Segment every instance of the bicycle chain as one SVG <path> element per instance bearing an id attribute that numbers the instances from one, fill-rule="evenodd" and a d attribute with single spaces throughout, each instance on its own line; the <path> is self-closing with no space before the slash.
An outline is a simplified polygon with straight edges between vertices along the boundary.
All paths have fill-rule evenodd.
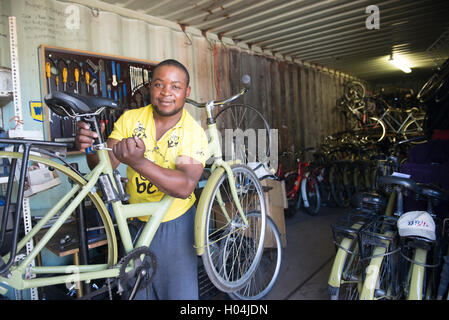
<path id="1" fill-rule="evenodd" d="M 131 278 L 136 276 L 140 273 L 145 270 L 146 271 L 142 274 L 144 278 L 139 286 L 143 288 L 147 287 L 151 282 L 154 276 L 157 269 L 157 265 L 156 258 L 155 254 L 147 247 L 143 246 L 144 247 L 139 247 L 131 251 L 120 260 L 119 264 L 121 264 L 118 278 L 119 280 L 119 286 L 118 293 L 123 294 L 125 287 L 128 286 L 127 283 Z M 131 260 L 134 260 L 134 268 L 130 271 L 126 273 L 126 268 Z M 141 255 L 146 256 L 142 259 L 140 259 Z M 146 257 L 150 257 L 149 261 Z"/>
<path id="2" fill-rule="evenodd" d="M 119 287 L 118 292 L 120 295 L 124 290 L 122 284 L 126 283 L 129 279 L 137 273 L 136 271 L 140 271 L 145 268 L 149 269 L 147 270 L 153 269 L 149 278 L 146 275 L 146 278 L 142 284 L 144 287 L 149 285 L 153 278 L 157 268 L 156 256 L 154 254 L 148 247 L 140 247 L 131 251 L 123 257 L 114 265 L 109 268 L 111 269 L 116 268 L 120 268 L 119 275 L 117 278 L 107 278 L 106 283 L 103 287 L 84 296 L 78 299 L 83 300 L 88 300 L 96 296 L 104 293 L 109 291 L 109 299 L 112 300 L 112 293 L 111 289 L 117 286 Z M 130 272 L 126 273 L 126 268 L 131 260 L 135 259 L 139 259 L 142 254 L 146 256 L 150 256 L 150 264 L 146 263 L 143 264 L 141 263 L 137 266 Z M 142 260 L 145 262 L 145 258 Z"/>

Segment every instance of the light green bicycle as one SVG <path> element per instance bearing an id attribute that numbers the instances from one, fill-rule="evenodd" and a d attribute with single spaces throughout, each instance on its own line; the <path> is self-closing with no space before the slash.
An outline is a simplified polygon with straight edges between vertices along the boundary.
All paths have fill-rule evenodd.
<path id="1" fill-rule="evenodd" d="M 12 211 L 13 194 L 17 196 L 16 213 L 12 213 L 13 226 L 9 252 L 0 258 L 0 294 L 6 294 L 10 287 L 18 290 L 84 281 L 88 283 L 95 279 L 104 279 L 104 286 L 83 298 L 91 298 L 104 294 L 112 298 L 111 291 L 117 286 L 119 295 L 127 291 L 126 297 L 132 299 L 141 285 L 148 284 L 157 268 L 156 258 L 148 248 L 173 198 L 166 195 L 158 203 L 146 203 L 128 204 L 118 170 L 112 169 L 106 144 L 100 134 L 93 145 L 99 159 L 98 165 L 86 175 L 81 174 L 66 162 L 65 158 L 49 150 L 68 146 L 64 144 L 51 142 L 30 140 L 0 139 L 0 143 L 15 145 L 13 152 L 0 151 L 0 158 L 8 159 L 11 164 L 4 212 Z M 223 161 L 219 135 L 212 113 L 215 107 L 228 104 L 248 91 L 246 87 L 237 94 L 227 100 L 200 104 L 193 101 L 187 101 L 198 107 L 205 107 L 207 114 L 207 122 L 210 136 L 209 155 L 213 159 L 212 172 L 199 198 L 195 220 L 195 247 L 198 255 L 202 256 L 206 272 L 215 286 L 225 292 L 232 292 L 240 289 L 249 281 L 257 268 L 263 252 L 266 220 L 266 211 L 263 190 L 254 171 L 244 164 Z M 107 241 L 107 252 L 102 263 L 75 265 L 34 266 L 34 260 L 83 201 L 89 201 L 97 212 L 102 222 Z M 107 108 L 118 108 L 116 102 L 107 99 L 55 92 L 45 96 L 46 105 L 56 114 L 82 120 L 91 124 L 92 130 L 99 132 L 99 115 Z M 61 184 L 39 194 L 47 200 L 33 203 L 33 211 L 43 211 L 38 222 L 24 235 L 19 230 L 27 167 L 31 164 L 38 164 L 58 173 Z M 133 241 L 128 224 L 129 219 L 143 216 L 151 216 L 139 233 L 138 238 Z M 47 230 L 28 254 L 23 255 L 26 245 L 42 230 Z M 118 259 L 117 231 L 126 253 Z M 2 220 L 1 237 L 2 242 L 8 218 L 6 214 Z M 111 204 L 117 229 L 105 204 Z M 20 165 L 20 175 L 14 172 Z M 34 150 L 41 154 L 29 154 Z"/>

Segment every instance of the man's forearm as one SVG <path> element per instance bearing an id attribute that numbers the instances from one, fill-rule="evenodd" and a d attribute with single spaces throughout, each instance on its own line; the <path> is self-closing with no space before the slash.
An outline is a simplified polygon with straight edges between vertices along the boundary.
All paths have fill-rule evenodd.
<path id="1" fill-rule="evenodd" d="M 184 173 L 179 170 L 167 169 L 159 166 L 147 159 L 145 159 L 139 164 L 131 167 L 143 176 L 151 181 L 158 189 L 164 193 L 177 198 L 187 198 L 193 191 L 196 184 Z"/>

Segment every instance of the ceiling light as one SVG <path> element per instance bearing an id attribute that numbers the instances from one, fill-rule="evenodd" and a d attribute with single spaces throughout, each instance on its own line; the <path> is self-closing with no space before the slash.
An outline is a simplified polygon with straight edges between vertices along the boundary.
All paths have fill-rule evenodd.
<path id="1" fill-rule="evenodd" d="M 411 71 L 411 69 L 409 63 L 404 59 L 396 55 L 393 59 L 393 55 L 391 55 L 388 60 L 392 65 L 406 73 L 410 73 Z"/>

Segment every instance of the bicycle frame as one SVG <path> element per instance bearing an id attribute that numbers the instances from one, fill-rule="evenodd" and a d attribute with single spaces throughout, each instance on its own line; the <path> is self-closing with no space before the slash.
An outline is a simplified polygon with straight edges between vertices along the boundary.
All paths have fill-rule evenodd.
<path id="1" fill-rule="evenodd" d="M 23 152 L 10 152 L 0 151 L 0 158 L 24 158 L 33 161 L 37 161 L 62 172 L 73 178 L 77 182 L 43 217 L 17 244 L 16 252 L 20 251 L 43 227 L 62 207 L 68 205 L 29 254 L 18 265 L 10 267 L 0 278 L 0 282 L 18 290 L 28 289 L 38 287 L 104 278 L 113 278 L 119 276 L 119 266 L 113 267 L 117 262 L 118 253 L 116 236 L 111 218 L 102 199 L 94 190 L 101 174 L 109 176 L 113 186 L 117 189 L 108 152 L 103 145 L 96 152 L 100 161 L 84 178 L 68 167 L 53 160 L 33 155 L 23 157 Z M 100 213 L 107 234 L 112 243 L 108 243 L 108 262 L 104 264 L 30 267 L 32 262 L 70 216 L 86 197 L 90 197 L 99 208 L 103 209 Z M 149 246 L 166 212 L 174 200 L 171 196 L 166 195 L 158 202 L 146 203 L 124 204 L 120 201 L 112 201 L 112 206 L 116 220 L 117 226 L 124 248 L 127 253 L 133 249 L 142 246 Z M 207 212 L 206 201 L 208 197 L 223 171 L 227 172 L 231 187 L 231 193 L 236 206 L 244 223 L 248 224 L 238 197 L 233 174 L 229 163 L 223 160 L 218 130 L 215 123 L 208 123 L 210 136 L 209 149 L 209 156 L 213 157 L 212 175 L 208 180 L 200 197 L 197 208 L 195 219 L 195 247 L 198 255 L 202 255 L 204 251 L 204 244 L 205 224 Z M 126 219 L 150 216 L 134 246 Z M 226 211 L 225 204 L 218 193 L 217 197 L 226 218 L 230 221 L 230 216 Z M 211 118 L 214 102 L 210 101 L 206 106 L 208 118 Z M 62 274 L 64 275 L 33 278 L 29 275 Z M 18 143 L 13 139 L 0 139 L 5 143 Z M 0 285 L 0 294 L 6 294 L 8 290 Z M 3 257 L 6 261 L 12 253 L 8 253 Z M 34 141 L 37 145 L 43 141 Z"/>

